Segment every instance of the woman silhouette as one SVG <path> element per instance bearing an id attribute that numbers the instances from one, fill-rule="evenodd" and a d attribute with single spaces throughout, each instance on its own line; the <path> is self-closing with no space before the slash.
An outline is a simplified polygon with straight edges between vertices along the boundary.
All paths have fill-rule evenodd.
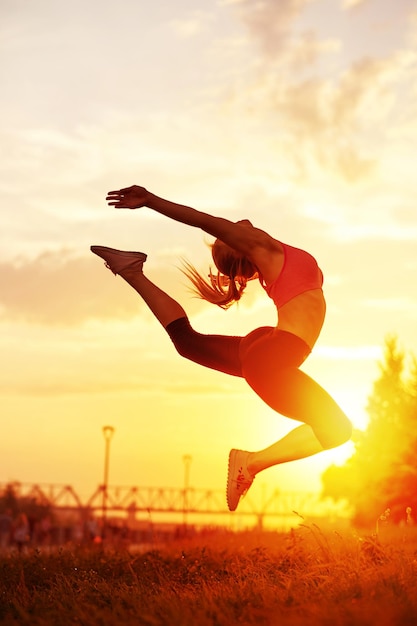
<path id="1" fill-rule="evenodd" d="M 133 209 L 147 207 L 171 219 L 200 229 L 215 238 L 211 253 L 218 272 L 204 279 L 191 264 L 186 264 L 185 272 L 202 298 L 225 309 L 241 298 L 248 281 L 257 278 L 275 305 L 278 312 L 278 324 L 274 327 L 259 327 L 244 337 L 200 334 L 193 329 L 182 306 L 148 279 L 143 273 L 144 253 L 121 251 L 102 246 L 92 246 L 91 250 L 105 261 L 107 267 L 120 276 L 136 290 L 165 329 L 179 354 L 201 365 L 235 376 L 243 377 L 259 397 L 278 413 L 302 423 L 288 434 L 264 450 L 252 452 L 232 448 L 229 454 L 227 486 L 227 501 L 230 511 L 235 510 L 241 498 L 251 485 L 256 474 L 271 466 L 307 457 L 342 444 L 351 438 L 352 425 L 339 406 L 323 388 L 299 368 L 311 351 L 322 328 L 326 307 L 322 289 L 323 277 L 316 261 L 309 253 L 281 242 L 254 226 L 246 219 L 235 223 L 158 197 L 142 187 L 134 186 L 107 193 L 108 204 L 118 209 Z"/>

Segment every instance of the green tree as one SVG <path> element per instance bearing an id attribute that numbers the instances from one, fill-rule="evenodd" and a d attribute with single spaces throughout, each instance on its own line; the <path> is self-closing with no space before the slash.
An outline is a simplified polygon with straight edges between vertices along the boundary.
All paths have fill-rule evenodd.
<path id="1" fill-rule="evenodd" d="M 383 494 L 390 503 L 396 517 L 401 516 L 405 508 L 410 507 L 414 513 L 414 518 L 417 518 L 417 423 L 417 363 L 414 357 L 411 372 L 405 384 L 406 396 L 403 411 L 402 431 L 403 433 L 401 453 L 392 461 L 390 478 L 383 486 Z"/>
<path id="2" fill-rule="evenodd" d="M 398 347 L 396 337 L 388 337 L 385 343 L 384 360 L 379 364 L 380 375 L 373 385 L 372 393 L 368 400 L 367 411 L 369 415 L 369 423 L 365 431 L 355 431 L 354 436 L 355 452 L 342 467 L 332 465 L 323 474 L 323 495 L 338 499 L 346 499 L 354 510 L 354 522 L 360 526 L 371 526 L 387 508 L 391 508 L 391 518 L 397 521 L 406 518 L 406 508 L 411 507 L 417 514 L 417 464 L 415 460 L 417 449 L 417 429 L 415 428 L 417 416 L 417 368 L 414 360 L 410 378 L 405 380 L 405 362 L 404 353 Z"/>

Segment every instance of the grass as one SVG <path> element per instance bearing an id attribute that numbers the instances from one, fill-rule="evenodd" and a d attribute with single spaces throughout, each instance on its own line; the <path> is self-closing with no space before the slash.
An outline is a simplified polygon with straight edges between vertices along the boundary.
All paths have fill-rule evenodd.
<path id="1" fill-rule="evenodd" d="M 393 531 L 387 536 L 360 538 L 349 532 L 323 531 L 316 525 L 305 525 L 286 534 L 249 532 L 243 533 L 214 532 L 160 546 L 144 552 L 116 552 L 103 549 L 81 550 L 66 548 L 53 553 L 33 551 L 23 555 L 13 554 L 0 556 L 0 623 L 8 625 L 55 626 L 79 625 L 92 626 L 236 626 L 306 626 L 404 626 L 417 623 L 417 534 L 411 529 Z"/>

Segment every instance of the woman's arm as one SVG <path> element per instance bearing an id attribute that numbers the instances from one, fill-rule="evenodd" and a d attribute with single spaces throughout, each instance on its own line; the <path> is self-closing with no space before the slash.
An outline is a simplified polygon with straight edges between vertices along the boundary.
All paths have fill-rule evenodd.
<path id="1" fill-rule="evenodd" d="M 134 186 L 115 191 L 109 192 L 106 199 L 111 207 L 133 209 L 143 207 L 147 207 L 176 221 L 201 229 L 208 234 L 219 239 L 240 253 L 252 258 L 256 248 L 275 249 L 277 242 L 266 233 L 246 223 L 237 223 L 199 211 L 190 207 L 169 201 L 152 194 L 142 187 L 134 185 Z"/>

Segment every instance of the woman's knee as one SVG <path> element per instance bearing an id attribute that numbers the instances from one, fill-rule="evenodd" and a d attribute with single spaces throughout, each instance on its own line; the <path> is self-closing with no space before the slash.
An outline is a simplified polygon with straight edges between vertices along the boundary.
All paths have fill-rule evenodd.
<path id="1" fill-rule="evenodd" d="M 351 439 L 353 427 L 351 421 L 343 414 L 342 414 L 330 424 L 328 423 L 324 426 L 313 428 L 315 435 L 325 450 L 337 447 L 345 443 Z"/>
<path id="2" fill-rule="evenodd" d="M 188 357 L 189 347 L 191 343 L 189 338 L 194 335 L 195 331 L 193 330 L 187 317 L 181 317 L 169 324 L 165 329 L 180 356 Z"/>
<path id="3" fill-rule="evenodd" d="M 166 329 L 179 355 L 200 365 L 212 369 L 231 375 L 240 377 L 242 376 L 241 365 L 239 357 L 239 348 L 241 337 L 237 336 L 209 335 L 199 333 L 192 328 L 187 317 L 182 317 L 169 324 Z"/>

